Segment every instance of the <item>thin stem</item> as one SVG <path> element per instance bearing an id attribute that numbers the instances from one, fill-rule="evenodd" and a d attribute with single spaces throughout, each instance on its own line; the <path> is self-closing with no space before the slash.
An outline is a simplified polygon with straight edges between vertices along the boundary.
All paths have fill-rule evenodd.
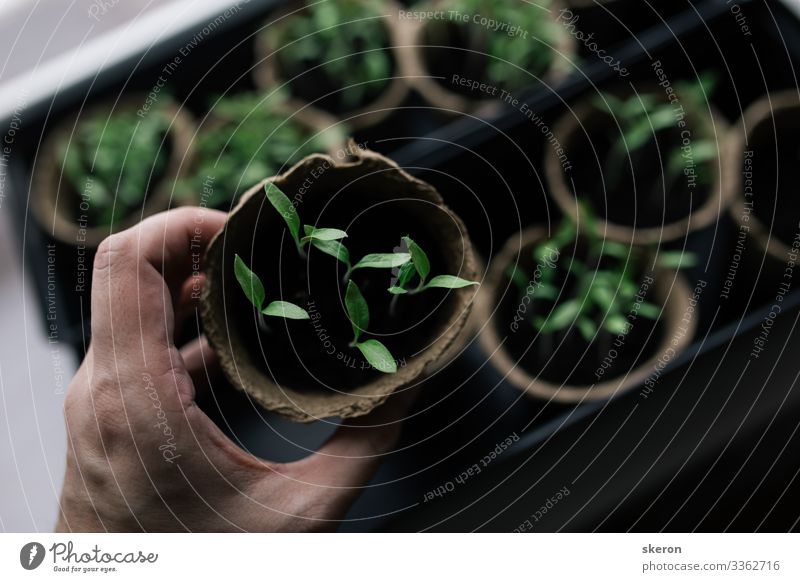
<path id="1" fill-rule="evenodd" d="M 267 325 L 266 319 L 263 313 L 258 312 L 258 325 L 261 332 L 268 333 L 272 330 L 268 324 Z"/>

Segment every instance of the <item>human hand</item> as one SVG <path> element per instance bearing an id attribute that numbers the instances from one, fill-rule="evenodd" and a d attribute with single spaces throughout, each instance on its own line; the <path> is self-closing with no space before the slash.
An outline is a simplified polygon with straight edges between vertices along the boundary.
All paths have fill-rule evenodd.
<path id="1" fill-rule="evenodd" d="M 339 429 L 320 450 L 301 461 L 285 464 L 263 461 L 238 448 L 195 404 L 195 390 L 215 361 L 214 353 L 202 339 L 180 350 L 174 345 L 175 313 L 191 309 L 191 290 L 198 285 L 198 261 L 211 238 L 225 224 L 225 213 L 197 208 L 181 208 L 150 217 L 137 226 L 108 238 L 101 245 L 95 259 L 91 299 L 92 341 L 85 358 L 70 385 L 64 406 L 68 435 L 68 459 L 57 531 L 308 531 L 333 529 L 395 441 L 411 399 L 405 394 L 395 396 L 371 414 Z"/>

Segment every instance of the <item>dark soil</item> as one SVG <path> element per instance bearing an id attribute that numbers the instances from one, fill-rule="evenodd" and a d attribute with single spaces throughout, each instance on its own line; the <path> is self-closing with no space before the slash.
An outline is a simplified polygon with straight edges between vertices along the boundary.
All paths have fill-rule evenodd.
<path id="1" fill-rule="evenodd" d="M 265 333 L 259 330 L 252 307 L 238 287 L 230 286 L 226 292 L 234 294 L 235 313 L 227 315 L 229 320 L 245 327 L 245 339 L 255 361 L 263 361 L 278 384 L 345 390 L 362 385 L 380 373 L 370 367 L 356 348 L 348 347 L 354 335 L 344 307 L 344 276 L 346 269 L 342 263 L 313 248 L 309 250 L 307 262 L 299 256 L 285 228 L 260 228 L 255 234 L 256 247 L 254 269 L 264 283 L 268 302 L 279 299 L 294 302 L 310 312 L 313 321 L 294 321 L 271 317 L 266 319 L 271 330 Z M 373 206 L 363 197 L 339 193 L 324 209 L 317 198 L 301 203 L 298 210 L 303 223 L 346 230 L 349 236 L 344 240 L 354 264 L 365 254 L 377 252 L 400 252 L 400 238 L 408 234 L 426 251 L 431 262 L 431 275 L 444 273 L 444 257 L 437 252 L 437 232 L 430 232 L 421 217 L 432 212 L 431 204 L 414 201 L 390 201 Z M 448 294 L 445 290 L 432 289 L 418 295 L 399 297 L 393 317 L 389 313 L 391 295 L 386 291 L 392 280 L 392 271 L 387 269 L 364 269 L 355 271 L 353 278 L 365 296 L 370 309 L 369 333 L 362 334 L 361 340 L 373 338 L 383 342 L 398 362 L 398 366 L 431 343 L 450 314 L 443 302 Z M 236 250 L 245 260 L 252 255 L 250 247 Z M 263 213 L 275 213 L 271 206 L 265 205 Z M 282 246 L 280 254 L 274 251 Z"/>
<path id="2" fill-rule="evenodd" d="M 390 81 L 385 79 L 362 79 L 366 82 L 364 95 L 356 107 L 348 104 L 344 97 L 346 89 L 343 89 L 341 80 L 330 76 L 325 70 L 320 60 L 305 60 L 301 66 L 286 63 L 285 59 L 281 59 L 279 54 L 279 68 L 283 78 L 292 80 L 287 86 L 294 97 L 313 103 L 317 107 L 335 115 L 340 115 L 367 105 L 378 97 L 387 87 Z M 346 59 L 349 67 L 360 68 L 366 55 L 357 53 L 364 50 L 360 42 L 354 45 L 351 53 Z M 390 57 L 392 70 L 396 72 L 396 63 L 393 52 L 386 41 L 383 52 Z"/>
<path id="3" fill-rule="evenodd" d="M 453 75 L 457 74 L 464 78 L 484 81 L 486 77 L 486 69 L 490 58 L 478 47 L 470 45 L 477 43 L 472 33 L 471 27 L 448 21 L 433 21 L 425 28 L 422 38 L 422 44 L 427 46 L 423 50 L 423 57 L 427 64 L 429 74 L 441 85 L 453 92 L 476 99 L 488 98 L 487 95 L 472 91 L 468 88 L 452 82 Z"/>

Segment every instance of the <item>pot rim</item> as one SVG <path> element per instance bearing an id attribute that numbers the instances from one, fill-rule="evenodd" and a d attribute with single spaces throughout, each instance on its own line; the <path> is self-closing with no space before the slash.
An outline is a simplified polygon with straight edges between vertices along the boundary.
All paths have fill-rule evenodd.
<path id="1" fill-rule="evenodd" d="M 475 292 L 467 288 L 454 290 L 452 314 L 440 325 L 440 335 L 418 354 L 407 359 L 407 363 L 394 374 L 382 374 L 346 393 L 339 392 L 335 404 L 320 398 L 317 412 L 312 413 L 296 401 L 302 395 L 290 386 L 277 384 L 263 367 L 251 362 L 248 354 L 237 364 L 231 339 L 230 322 L 236 319 L 228 316 L 224 293 L 214 289 L 217 281 L 222 282 L 221 270 L 224 256 L 234 251 L 225 249 L 227 227 L 248 212 L 250 205 L 262 203 L 258 197 L 266 182 L 291 180 L 293 174 L 300 176 L 321 164 L 330 167 L 326 172 L 333 172 L 336 168 L 356 170 L 363 166 L 365 175 L 378 171 L 389 171 L 390 180 L 409 180 L 411 184 L 419 188 L 420 199 L 434 203 L 450 216 L 462 232 L 463 250 L 462 272 L 470 276 L 475 274 L 476 264 L 470 239 L 461 219 L 450 210 L 433 187 L 418 179 L 412 177 L 390 160 L 374 152 L 361 150 L 351 160 L 342 162 L 321 154 L 307 156 L 283 174 L 260 182 L 243 195 L 223 228 L 213 237 L 206 254 L 206 279 L 201 298 L 201 313 L 209 342 L 215 347 L 225 374 L 234 386 L 250 395 L 264 407 L 297 422 L 310 422 L 333 416 L 351 418 L 364 415 L 381 404 L 394 392 L 424 378 L 436 366 L 463 329 L 467 320 Z M 244 360 L 254 369 L 252 375 L 243 364 Z"/>
<path id="2" fill-rule="evenodd" d="M 730 214 L 738 226 L 745 226 L 749 227 L 749 234 L 769 256 L 782 262 L 786 261 L 791 249 L 789 245 L 771 234 L 769 230 L 753 211 L 749 213 L 747 224 L 745 225 L 742 218 L 745 213 L 744 187 L 742 171 L 745 151 L 751 143 L 751 137 L 757 128 L 773 119 L 774 113 L 796 109 L 800 115 L 800 101 L 796 90 L 785 90 L 767 94 L 750 105 L 729 131 L 727 155 L 731 161 L 727 168 L 725 183 L 729 191 L 729 196 L 733 201 L 730 208 Z"/>

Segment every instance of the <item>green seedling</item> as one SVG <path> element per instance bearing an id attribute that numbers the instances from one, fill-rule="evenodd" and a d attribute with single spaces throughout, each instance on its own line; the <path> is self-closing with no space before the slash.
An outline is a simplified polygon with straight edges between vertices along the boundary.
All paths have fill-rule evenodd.
<path id="1" fill-rule="evenodd" d="M 303 236 L 301 236 L 301 221 L 296 208 L 290 199 L 275 184 L 268 182 L 265 186 L 266 197 L 275 210 L 280 214 L 286 224 L 297 249 L 301 256 L 305 257 L 304 247 L 310 245 L 346 264 L 350 268 L 350 258 L 348 250 L 340 241 L 348 236 L 344 230 L 329 228 L 317 228 L 310 225 L 303 225 Z"/>
<path id="2" fill-rule="evenodd" d="M 655 320 L 661 316 L 661 307 L 638 298 L 641 286 L 636 249 L 628 245 L 603 239 L 599 236 L 595 222 L 586 205 L 582 203 L 581 208 L 586 221 L 585 251 L 580 258 L 576 252 L 566 256 L 565 248 L 576 240 L 577 230 L 575 223 L 565 220 L 551 238 L 533 247 L 532 256 L 539 266 L 534 278 L 518 266 L 509 267 L 507 274 L 522 296 L 529 295 L 532 303 L 544 302 L 550 306 L 546 316 L 531 310 L 528 314 L 531 325 L 542 334 L 552 334 L 574 326 L 588 344 L 593 342 L 599 331 L 603 330 L 613 335 L 626 335 L 632 327 L 629 316 L 633 313 L 646 319 Z M 659 265 L 665 267 L 690 267 L 696 262 L 692 254 L 678 251 L 659 253 Z"/>
<path id="3" fill-rule="evenodd" d="M 307 155 L 330 149 L 332 144 L 341 141 L 341 130 L 333 128 L 321 133 L 316 133 L 286 113 L 285 96 L 279 92 L 268 96 L 246 93 L 219 98 L 213 102 L 212 115 L 203 125 L 197 135 L 194 143 L 197 159 L 196 168 L 190 177 L 180 180 L 176 186 L 176 196 L 195 200 L 204 190 L 204 182 L 211 177 L 214 197 L 212 205 L 218 207 L 228 205 L 244 190 L 267 176 L 275 175 Z"/>
<path id="4" fill-rule="evenodd" d="M 357 285 L 351 279 L 347 284 L 345 299 L 345 306 L 352 326 L 354 337 L 349 345 L 359 350 L 370 365 L 377 370 L 384 373 L 396 373 L 397 369 L 396 361 L 388 349 L 379 341 L 375 339 L 360 340 L 362 333 L 366 332 L 369 325 L 369 309 L 366 301 Z"/>
<path id="5" fill-rule="evenodd" d="M 347 238 L 347 233 L 343 230 L 332 228 L 319 228 L 308 225 L 303 225 L 303 232 L 305 236 L 300 237 L 301 227 L 301 222 L 298 212 L 291 200 L 276 186 L 271 182 L 266 184 L 265 189 L 267 199 L 284 220 L 291 236 L 298 250 L 303 254 L 304 248 L 308 244 L 344 263 L 347 267 L 345 281 L 349 279 L 350 274 L 357 269 L 370 268 L 380 268 L 391 269 L 402 265 L 411 261 L 411 255 L 407 253 L 372 253 L 366 255 L 354 265 L 351 263 L 349 251 L 340 240 Z"/>
<path id="6" fill-rule="evenodd" d="M 366 0 L 307 1 L 304 9 L 289 18 L 278 34 L 277 45 L 280 49 L 279 58 L 289 80 L 297 75 L 312 75 L 316 66 L 333 84 L 342 89 L 338 94 L 341 105 L 348 109 L 355 108 L 380 93 L 388 83 L 393 64 L 388 47 L 387 33 L 378 9 Z"/>
<path id="7" fill-rule="evenodd" d="M 109 113 L 98 113 L 79 121 L 73 134 L 64 138 L 58 145 L 61 170 L 73 189 L 88 200 L 87 219 L 92 226 L 111 226 L 135 212 L 140 211 L 148 193 L 154 189 L 150 187 L 161 179 L 167 167 L 169 154 L 169 144 L 167 140 L 171 119 L 169 112 L 156 104 L 143 119 L 138 117 L 135 111 L 120 110 Z"/>
<path id="8" fill-rule="evenodd" d="M 387 290 L 392 294 L 396 295 L 415 294 L 430 288 L 437 288 L 456 289 L 480 284 L 477 282 L 471 281 L 452 275 L 439 275 L 428 279 L 430 272 L 430 262 L 426 254 L 421 247 L 408 236 L 404 236 L 401 241 L 409 251 L 410 262 L 406 262 L 396 265 L 400 267 L 395 283 Z M 413 289 L 409 289 L 407 285 L 417 276 L 419 284 Z M 406 253 L 398 253 L 397 256 L 404 256 Z"/>
<path id="9" fill-rule="evenodd" d="M 401 240 L 409 252 L 379 253 L 368 253 L 353 265 L 350 259 L 350 253 L 342 241 L 349 236 L 344 230 L 333 228 L 319 228 L 308 225 L 303 225 L 296 208 L 287 195 L 273 183 L 269 182 L 265 185 L 265 194 L 272 207 L 283 219 L 301 257 L 306 260 L 305 247 L 311 246 L 333 257 L 344 264 L 347 269 L 342 281 L 345 286 L 345 308 L 355 336 L 349 346 L 358 349 L 374 369 L 386 373 L 395 373 L 397 369 L 395 360 L 387 348 L 376 339 L 359 340 L 369 325 L 369 307 L 358 286 L 351 277 L 354 272 L 363 269 L 399 269 L 400 274 L 389 292 L 395 295 L 390 306 L 390 316 L 393 312 L 394 302 L 400 294 L 413 294 L 433 287 L 455 289 L 478 284 L 452 275 L 440 275 L 429 279 L 430 271 L 430 261 L 422 249 L 408 235 Z M 264 299 L 263 287 L 255 275 L 237 257 L 237 276 L 243 289 L 255 306 L 260 310 Z M 288 307 L 282 303 L 266 315 L 280 315 L 287 317 L 300 314 L 296 306 Z M 415 289 L 407 288 L 415 276 L 420 279 Z"/>
<path id="10" fill-rule="evenodd" d="M 463 67 L 472 74 L 484 77 L 492 84 L 508 90 L 520 89 L 531 85 L 549 69 L 555 57 L 554 49 L 559 43 L 559 38 L 565 34 L 561 26 L 551 15 L 551 1 L 539 0 L 535 3 L 518 3 L 505 0 L 451 0 L 445 7 L 466 16 L 479 15 L 498 23 L 508 23 L 508 27 L 517 26 L 520 32 L 527 32 L 526 36 L 510 34 L 503 30 L 492 30 L 470 18 L 468 22 L 453 20 L 459 28 L 468 50 Z M 450 41 L 447 27 L 448 21 L 433 21 L 430 26 L 430 45 L 446 45 Z M 485 73 L 477 72 L 485 59 Z"/>
<path id="11" fill-rule="evenodd" d="M 643 93 L 622 99 L 610 94 L 602 94 L 595 99 L 595 106 L 602 110 L 608 110 L 620 126 L 619 135 L 613 143 L 604 163 L 604 174 L 611 188 L 618 186 L 620 176 L 624 174 L 626 159 L 634 169 L 644 148 L 656 140 L 661 133 L 677 127 L 679 110 L 671 103 L 655 93 Z M 667 191 L 680 179 L 689 160 L 697 166 L 697 180 L 702 183 L 708 182 L 707 163 L 715 159 L 718 152 L 716 142 L 713 138 L 693 138 L 686 151 L 679 144 L 667 153 L 667 159 L 662 170 Z M 691 108 L 700 111 L 707 107 L 707 101 L 715 83 L 715 76 L 710 73 L 703 73 L 695 83 L 679 82 L 675 84 L 675 94 Z"/>
<path id="12" fill-rule="evenodd" d="M 244 262 L 236 253 L 234 264 L 234 271 L 236 278 L 248 300 L 252 303 L 258 313 L 259 324 L 262 328 L 267 329 L 263 316 L 270 316 L 296 320 L 306 320 L 310 318 L 307 312 L 295 304 L 284 301 L 273 301 L 264 306 L 266 295 L 262 281 Z"/>

